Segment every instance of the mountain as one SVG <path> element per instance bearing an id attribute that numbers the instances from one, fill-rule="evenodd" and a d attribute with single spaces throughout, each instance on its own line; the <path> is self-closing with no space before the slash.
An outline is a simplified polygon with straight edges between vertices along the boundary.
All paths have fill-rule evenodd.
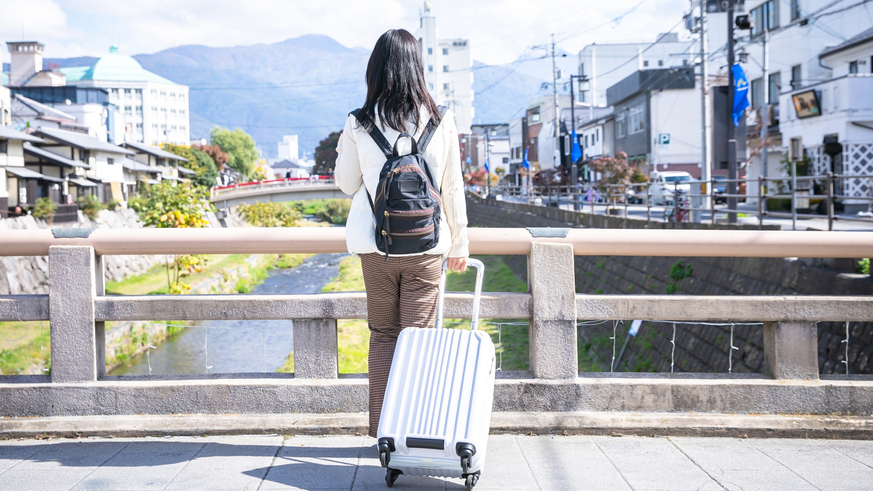
<path id="1" fill-rule="evenodd" d="M 307 35 L 272 44 L 218 48 L 196 45 L 179 46 L 155 53 L 134 56 L 144 68 L 170 80 L 189 86 L 191 139 L 207 137 L 211 128 L 217 125 L 231 128 L 240 127 L 253 136 L 263 157 L 275 157 L 283 135 L 298 134 L 301 157 L 307 152 L 311 155 L 317 144 L 331 132 L 341 130 L 348 112 L 364 103 L 366 89 L 364 75 L 370 51 L 363 48 L 348 48 L 325 35 Z M 532 72 L 530 65 L 539 61 L 490 66 L 474 62 L 475 123 L 505 122 L 521 114 L 531 96 L 536 94 L 545 78 L 550 75 L 550 59 L 548 70 Z M 91 64 L 96 58 L 82 57 L 73 59 L 54 59 L 46 61 L 63 66 L 79 66 Z M 543 72 L 542 80 L 535 75 Z"/>

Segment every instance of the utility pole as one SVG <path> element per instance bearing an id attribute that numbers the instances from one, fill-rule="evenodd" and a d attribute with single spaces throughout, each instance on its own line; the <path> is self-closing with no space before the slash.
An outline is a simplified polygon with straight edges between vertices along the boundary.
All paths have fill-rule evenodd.
<path id="1" fill-rule="evenodd" d="M 555 117 L 554 124 L 555 151 L 552 156 L 554 168 L 554 156 L 556 152 L 560 151 L 561 146 L 560 143 L 560 135 L 559 126 L 560 116 L 558 107 L 557 86 L 557 70 L 555 56 L 555 52 L 554 33 L 551 36 L 551 53 L 553 69 L 553 98 Z"/>
<path id="2" fill-rule="evenodd" d="M 726 152 L 728 168 L 728 175 L 727 192 L 729 196 L 727 200 L 728 204 L 728 223 L 736 223 L 738 218 L 736 213 L 737 205 L 737 152 L 736 129 L 733 122 L 734 90 L 735 82 L 733 74 L 734 57 L 734 16 L 735 0 L 726 0 L 728 5 L 727 12 L 727 64 L 728 76 L 726 120 L 727 146 Z"/>
<path id="3" fill-rule="evenodd" d="M 762 183 L 766 190 L 768 173 L 768 149 L 769 105 L 769 51 L 768 47 L 769 29 L 765 24 L 763 35 L 763 72 L 761 80 L 762 92 L 761 115 L 762 113 L 762 125 L 760 133 L 761 147 L 761 154 L 760 158 L 762 170 L 761 175 L 764 179 Z M 764 196 L 764 190 L 760 190 L 759 195 Z"/>
<path id="4" fill-rule="evenodd" d="M 700 38 L 701 88 L 702 144 L 701 146 L 702 152 L 701 168 L 702 166 L 701 180 L 706 182 L 708 194 L 713 195 L 711 183 L 711 161 L 709 148 L 710 134 L 710 109 L 708 99 L 708 74 L 707 31 L 707 15 L 705 1 L 700 0 L 700 23 L 699 30 Z M 709 208 L 709 203 L 705 202 L 704 207 Z"/>

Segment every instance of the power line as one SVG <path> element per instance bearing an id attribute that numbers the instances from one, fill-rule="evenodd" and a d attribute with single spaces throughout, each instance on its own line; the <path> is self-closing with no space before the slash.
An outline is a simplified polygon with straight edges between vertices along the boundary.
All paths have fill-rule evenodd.
<path id="1" fill-rule="evenodd" d="M 634 60 L 637 59 L 644 53 L 659 43 L 663 40 L 685 20 L 683 19 L 678 22 L 667 32 L 662 34 L 652 43 L 638 53 L 638 54 L 631 57 L 623 63 L 608 71 L 603 73 L 597 74 L 596 73 L 596 77 L 603 77 L 618 70 Z"/>

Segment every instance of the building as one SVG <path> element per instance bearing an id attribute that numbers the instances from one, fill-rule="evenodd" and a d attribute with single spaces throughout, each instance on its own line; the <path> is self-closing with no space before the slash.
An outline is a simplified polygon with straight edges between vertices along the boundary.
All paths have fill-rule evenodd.
<path id="1" fill-rule="evenodd" d="M 38 198 L 47 195 L 49 190 L 57 183 L 36 172 L 25 169 L 24 146 L 30 143 L 43 143 L 42 139 L 25 133 L 14 130 L 8 126 L 0 124 L 0 218 L 5 218 L 18 207 L 26 207 L 33 206 Z"/>
<path id="2" fill-rule="evenodd" d="M 830 68 L 822 78 L 800 83 L 779 95 L 780 125 L 783 141 L 804 149 L 813 166 L 808 172 L 813 175 L 824 175 L 831 172 L 837 175 L 871 176 L 838 181 L 834 194 L 848 198 L 842 201 L 846 212 L 867 211 L 871 202 L 862 199 L 852 200 L 851 197 L 873 198 L 873 69 L 873 27 L 839 44 L 824 49 L 819 55 L 820 65 Z"/>
<path id="3" fill-rule="evenodd" d="M 309 169 L 300 163 L 301 161 L 295 158 L 296 159 L 284 159 L 273 161 L 270 164 L 275 179 L 296 178 L 308 178 L 310 175 Z"/>
<path id="4" fill-rule="evenodd" d="M 108 103 L 118 109 L 120 116 L 107 123 L 110 142 L 119 143 L 131 141 L 150 144 L 171 143 L 188 145 L 190 135 L 188 87 L 173 82 L 146 70 L 132 57 L 120 54 L 117 47 L 112 46 L 108 55 L 102 57 L 90 66 L 62 68 L 61 72 L 66 76 L 67 84 L 79 87 L 92 87 L 106 89 L 108 93 Z"/>
<path id="5" fill-rule="evenodd" d="M 475 113 L 473 105 L 474 100 L 472 62 L 469 39 L 439 39 L 436 24 L 436 17 L 432 14 L 431 2 L 426 1 L 420 16 L 420 26 L 416 33 L 421 48 L 426 82 L 431 95 L 437 104 L 449 107 L 454 114 L 459 134 L 469 134 Z"/>
<path id="6" fill-rule="evenodd" d="M 578 53 L 579 73 L 587 77 L 590 83 L 590 90 L 582 95 L 579 102 L 590 103 L 597 107 L 608 106 L 607 89 L 632 74 L 638 71 L 689 66 L 693 64 L 695 43 L 691 41 L 680 41 L 677 33 L 666 33 L 658 35 L 655 43 L 622 43 L 592 44 L 585 47 Z"/>
<path id="7" fill-rule="evenodd" d="M 120 145 L 128 150 L 135 152 L 135 155 L 130 158 L 122 160 L 122 166 L 125 172 L 125 183 L 131 196 L 137 194 L 143 183 L 155 184 L 163 180 L 168 180 L 185 182 L 195 176 L 196 172 L 180 165 L 188 161 L 187 159 L 166 151 L 154 145 L 132 142 L 128 142 Z"/>
<path id="8" fill-rule="evenodd" d="M 12 126 L 20 131 L 27 128 L 50 127 L 88 134 L 88 128 L 78 123 L 75 116 L 66 112 L 38 102 L 18 94 L 13 94 L 11 98 L 11 114 Z"/>
<path id="9" fill-rule="evenodd" d="M 73 199 L 92 192 L 104 203 L 111 201 L 121 203 L 127 200 L 130 191 L 126 184 L 124 162 L 136 154 L 132 151 L 84 134 L 57 129 L 41 127 L 33 134 L 45 141 L 39 150 L 63 157 L 65 160 L 84 164 L 64 171 L 63 167 L 71 165 L 58 162 L 59 171 L 58 178 L 65 179 L 62 195 L 70 195 Z M 96 184 L 95 190 L 88 189 L 92 187 L 83 183 Z"/>
<path id="10" fill-rule="evenodd" d="M 695 75 L 692 67 L 643 70 L 633 73 L 607 89 L 607 103 L 614 107 L 614 152 L 626 152 L 630 163 L 636 162 L 645 173 L 664 170 L 686 171 L 696 178 L 701 178 L 701 144 L 697 128 L 701 127 L 700 93 L 695 88 Z"/>
<path id="11" fill-rule="evenodd" d="M 510 159 L 509 124 L 501 123 L 499 124 L 476 124 L 472 125 L 468 143 L 473 146 L 467 150 L 471 158 L 472 167 L 484 169 L 485 160 L 488 159 L 490 173 L 498 173 L 497 169 L 502 169 L 503 176 L 510 174 Z"/>
<path id="12" fill-rule="evenodd" d="M 298 135 L 284 135 L 282 142 L 278 142 L 278 160 L 292 160 L 296 161 L 299 157 L 298 139 Z"/>
<path id="13" fill-rule="evenodd" d="M 545 171 L 550 171 L 561 165 L 561 153 L 558 147 L 558 138 L 561 125 L 556 116 L 565 109 L 570 107 L 571 99 L 570 94 L 558 94 L 557 98 L 558 106 L 555 106 L 554 94 L 535 96 L 530 100 L 526 111 L 528 152 L 528 158 L 532 172 Z"/>
<path id="14" fill-rule="evenodd" d="M 742 65 L 750 82 L 750 100 L 757 129 L 750 129 L 748 137 L 751 157 L 748 167 L 750 197 L 757 194 L 757 176 L 777 177 L 786 175 L 783 160 L 794 137 L 815 164 L 814 173 L 824 172 L 828 168 L 849 170 L 841 164 L 850 153 L 848 147 L 873 141 L 873 132 L 860 127 L 869 110 L 862 109 L 872 86 L 865 82 L 864 74 L 870 74 L 872 61 L 862 45 L 870 30 L 870 19 L 873 9 L 862 2 L 846 5 L 825 0 L 788 0 L 781 2 L 773 0 L 748 0 L 745 7 L 755 23 L 749 41 L 737 47 L 750 60 Z M 800 118 L 794 106 L 794 96 L 811 91 L 817 95 L 822 115 L 805 114 Z M 836 166 L 824 152 L 825 138 L 836 137 L 845 150 Z M 766 170 L 762 167 L 760 130 L 762 110 L 769 116 L 765 143 L 767 158 Z M 848 173 L 873 175 L 873 168 L 859 162 Z M 854 183 L 847 183 L 847 188 L 836 190 L 848 194 L 867 192 Z M 847 209 L 867 207 L 858 203 Z M 769 67 L 765 77 L 762 66 Z M 764 51 L 765 42 L 768 54 L 766 61 Z"/>

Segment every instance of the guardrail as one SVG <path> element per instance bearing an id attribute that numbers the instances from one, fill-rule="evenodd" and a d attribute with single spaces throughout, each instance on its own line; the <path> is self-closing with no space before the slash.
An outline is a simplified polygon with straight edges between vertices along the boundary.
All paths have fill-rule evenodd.
<path id="1" fill-rule="evenodd" d="M 283 188 L 301 186 L 324 184 L 334 184 L 334 178 L 327 176 L 314 176 L 318 178 L 290 178 L 273 180 L 255 181 L 212 188 L 211 195 L 213 199 L 243 190 L 248 191 Z"/>
<path id="2" fill-rule="evenodd" d="M 873 302 L 867 297 L 837 296 L 776 297 L 758 296 L 713 297 L 668 295 L 582 295 L 575 292 L 574 255 L 803 257 L 867 257 L 873 254 L 873 233 L 818 234 L 757 231 L 537 229 L 474 229 L 469 230 L 472 254 L 527 255 L 529 267 L 529 293 L 484 293 L 481 305 L 481 317 L 530 319 L 530 371 L 500 377 L 495 393 L 495 411 L 569 411 L 602 410 L 861 414 L 873 403 L 873 380 L 855 375 L 819 381 L 816 321 L 866 321 L 873 318 Z M 366 379 L 338 377 L 336 320 L 367 318 L 365 293 L 294 295 L 182 295 L 106 296 L 103 285 L 103 255 L 345 252 L 345 236 L 341 228 L 251 229 L 162 229 L 71 231 L 9 231 L 0 236 L 0 256 L 48 255 L 51 294 L 0 297 L 0 321 L 49 321 L 51 333 L 51 375 L 0 377 L 0 416 L 35 416 L 107 414 L 357 412 L 366 411 Z M 105 321 L 211 320 L 294 319 L 294 376 L 177 377 L 169 380 L 156 377 L 108 377 L 104 370 Z M 675 378 L 660 376 L 581 376 L 578 372 L 577 321 L 610 319 L 763 321 L 766 374 L 761 376 L 704 374 Z M 447 294 L 445 306 L 447 318 L 470 318 L 471 298 L 465 294 Z"/>
<path id="3" fill-rule="evenodd" d="M 818 218 L 827 219 L 829 232 L 837 221 L 873 222 L 873 212 L 867 216 L 836 215 L 835 210 L 837 205 L 846 201 L 867 202 L 873 207 L 873 197 L 857 196 L 843 196 L 835 190 L 845 187 L 842 183 L 849 180 L 868 180 L 873 188 L 873 175 L 838 175 L 829 173 L 825 175 L 745 179 L 691 180 L 665 185 L 652 182 L 605 185 L 606 193 L 592 192 L 592 184 L 534 186 L 532 192 L 522 186 L 499 186 L 491 190 L 493 194 L 500 194 L 532 204 L 556 206 L 563 201 L 578 212 L 589 206 L 591 213 L 595 213 L 595 206 L 606 206 L 605 213 L 610 214 L 611 210 L 620 211 L 627 217 L 629 206 L 634 202 L 646 206 L 646 221 L 692 221 L 690 212 L 709 212 L 711 223 L 716 223 L 717 215 L 736 216 L 740 214 L 757 217 L 759 226 L 763 226 L 765 217 L 792 218 L 792 230 L 796 230 L 796 223 L 798 218 Z M 757 209 L 715 208 L 718 201 L 727 202 L 732 199 L 756 198 Z M 715 188 L 726 187 L 735 182 L 737 188 L 757 183 L 755 194 L 738 193 L 730 194 L 726 190 L 717 192 Z M 790 200 L 790 209 L 785 212 L 768 210 L 768 200 Z M 823 202 L 826 214 L 815 214 L 802 211 L 810 208 L 809 204 L 816 201 Z M 824 190 L 824 194 L 813 194 L 816 185 Z M 689 186 L 689 191 L 680 191 L 678 186 Z M 695 207 L 693 201 L 700 201 Z"/>

